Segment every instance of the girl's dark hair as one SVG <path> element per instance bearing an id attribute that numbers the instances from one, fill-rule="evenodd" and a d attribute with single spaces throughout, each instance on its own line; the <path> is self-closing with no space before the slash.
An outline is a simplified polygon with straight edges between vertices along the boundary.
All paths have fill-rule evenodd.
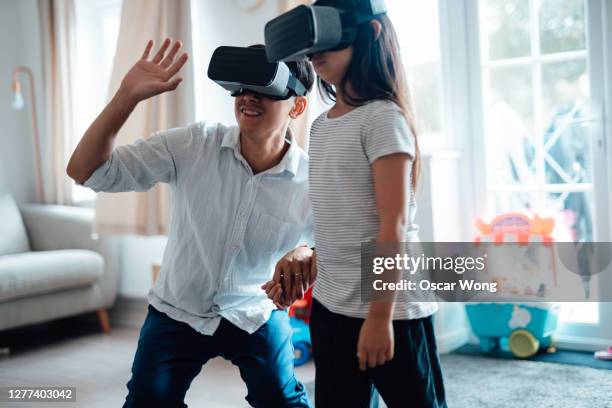
<path id="1" fill-rule="evenodd" d="M 412 186 L 415 191 L 420 173 L 420 155 L 414 115 L 412 108 L 406 75 L 401 59 L 398 39 L 392 23 L 387 15 L 372 17 L 379 21 L 382 27 L 380 35 L 375 39 L 375 32 L 369 21 L 359 25 L 353 47 L 353 56 L 346 73 L 339 86 L 346 103 L 353 106 L 361 106 L 373 100 L 386 100 L 394 102 L 402 111 L 415 138 L 416 151 L 412 166 L 411 179 Z M 332 102 L 336 102 L 336 91 L 332 85 L 319 78 L 318 87 L 323 99 Z M 336 6 L 337 0 L 319 0 L 316 5 Z M 352 94 L 347 91 L 347 86 L 350 82 Z"/>
<path id="2" fill-rule="evenodd" d="M 289 69 L 295 76 L 306 88 L 309 93 L 311 91 L 314 84 L 315 78 L 315 74 L 311 63 L 308 60 L 304 59 L 302 60 L 285 62 Z M 255 44 L 248 47 L 249 48 L 265 48 L 265 45 L 261 44 Z"/>

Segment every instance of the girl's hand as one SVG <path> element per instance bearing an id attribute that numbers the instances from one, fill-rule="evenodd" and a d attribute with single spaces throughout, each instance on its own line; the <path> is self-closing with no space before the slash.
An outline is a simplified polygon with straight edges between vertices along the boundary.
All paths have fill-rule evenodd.
<path id="1" fill-rule="evenodd" d="M 149 41 L 141 58 L 130 70 L 123 79 L 121 84 L 120 91 L 130 99 L 134 104 L 153 96 L 176 89 L 182 80 L 182 78 L 173 78 L 186 62 L 188 58 L 188 54 L 184 53 L 175 61 L 176 56 L 182 46 L 180 41 L 175 41 L 167 55 L 166 52 L 170 46 L 172 39 L 166 38 L 153 58 L 149 61 L 149 54 L 155 42 Z"/>
<path id="2" fill-rule="evenodd" d="M 283 310 L 291 306 L 291 303 L 284 302 L 283 291 L 281 283 L 275 282 L 274 280 L 270 280 L 260 287 L 266 292 L 267 295 L 273 302 L 277 308 Z"/>
<path id="3" fill-rule="evenodd" d="M 384 364 L 392 359 L 394 354 L 394 334 L 392 320 L 385 318 L 367 317 L 361 327 L 357 348 L 357 354 L 360 370 L 365 371 L 367 367 L 372 368 Z"/>

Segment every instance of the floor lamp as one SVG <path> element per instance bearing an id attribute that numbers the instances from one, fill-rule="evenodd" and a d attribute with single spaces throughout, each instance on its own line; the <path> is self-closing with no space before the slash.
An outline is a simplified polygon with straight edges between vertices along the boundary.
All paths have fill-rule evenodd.
<path id="1" fill-rule="evenodd" d="M 12 102 L 12 107 L 16 110 L 21 110 L 24 106 L 24 100 L 21 91 L 21 84 L 19 78 L 20 73 L 26 74 L 30 84 L 30 92 L 32 107 L 32 120 L 33 138 L 35 153 L 35 162 L 37 185 L 37 198 L 39 203 L 45 203 L 42 169 L 41 168 L 42 163 L 39 132 L 36 105 L 36 100 L 35 96 L 33 75 L 30 68 L 23 66 L 19 66 L 13 71 L 12 86 L 13 97 Z"/>

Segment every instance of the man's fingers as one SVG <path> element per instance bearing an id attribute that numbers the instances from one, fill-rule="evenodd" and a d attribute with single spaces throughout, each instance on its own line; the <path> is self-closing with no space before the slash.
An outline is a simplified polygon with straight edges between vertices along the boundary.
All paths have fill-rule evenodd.
<path id="1" fill-rule="evenodd" d="M 317 267 L 317 263 L 316 250 L 314 250 L 313 253 L 310 265 L 309 283 L 309 287 L 313 285 L 316 279 L 318 271 Z"/>
<path id="2" fill-rule="evenodd" d="M 164 83 L 162 83 L 159 87 L 160 94 L 162 92 L 164 92 L 171 91 L 176 89 L 182 80 L 182 78 L 176 78 L 172 80 Z"/>
<path id="3" fill-rule="evenodd" d="M 163 60 L 161 63 L 161 67 L 165 68 L 169 67 L 172 63 L 178 52 L 181 48 L 182 46 L 182 42 L 180 41 L 176 41 L 168 54 Z"/>
<path id="4" fill-rule="evenodd" d="M 269 281 L 265 283 L 260 287 L 267 293 L 269 293 L 269 292 L 275 283 L 273 282 L 275 281 Z"/>
<path id="5" fill-rule="evenodd" d="M 272 300 L 275 302 L 279 302 L 283 293 L 283 289 L 279 287 L 275 289 L 275 292 L 273 296 L 272 295 Z"/>
<path id="6" fill-rule="evenodd" d="M 290 296 L 290 291 L 292 283 L 292 273 L 290 268 L 287 264 L 283 264 L 281 268 L 282 268 L 281 277 L 282 285 L 287 295 Z"/>
<path id="7" fill-rule="evenodd" d="M 303 292 L 307 291 L 309 286 L 310 278 L 310 265 L 308 264 L 302 264 L 301 270 L 302 276 L 302 288 Z"/>
<path id="8" fill-rule="evenodd" d="M 280 290 L 280 287 L 278 286 L 274 286 L 269 292 L 267 296 L 275 302 L 276 302 L 275 297 Z"/>
<path id="9" fill-rule="evenodd" d="M 148 58 L 151 50 L 154 44 L 154 42 L 153 40 L 149 40 L 143 53 L 141 59 L 146 61 Z"/>
<path id="10" fill-rule="evenodd" d="M 158 64 L 164 57 L 164 55 L 167 49 L 171 42 L 171 38 L 166 38 L 162 43 L 159 50 L 157 52 L 152 60 L 153 63 Z"/>
<path id="11" fill-rule="evenodd" d="M 281 262 L 278 262 L 275 267 L 275 269 L 272 280 L 276 283 L 282 283 L 282 279 L 281 276 L 283 272 L 282 269 Z"/>
<path id="12" fill-rule="evenodd" d="M 275 288 L 279 288 L 282 289 L 281 285 L 276 283 L 274 283 L 272 282 L 268 287 L 266 290 L 266 294 L 270 297 L 272 292 Z"/>
<path id="13" fill-rule="evenodd" d="M 187 53 L 183 53 L 167 70 L 166 72 L 166 76 L 168 79 L 171 78 L 181 69 L 188 59 L 188 55 Z"/>
<path id="14" fill-rule="evenodd" d="M 302 279 L 301 274 L 301 266 L 296 262 L 291 263 L 291 270 L 290 272 L 292 276 L 292 285 L 290 293 L 293 299 L 294 300 L 298 299 L 299 292 L 298 292 L 301 287 L 301 283 Z"/>

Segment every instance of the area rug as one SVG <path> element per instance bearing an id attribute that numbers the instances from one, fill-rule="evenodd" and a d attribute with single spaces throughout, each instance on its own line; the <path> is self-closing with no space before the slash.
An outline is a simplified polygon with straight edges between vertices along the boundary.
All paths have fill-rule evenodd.
<path id="1" fill-rule="evenodd" d="M 552 363 L 522 360 L 512 360 L 454 354 L 441 355 L 444 374 L 448 408 L 608 408 L 612 408 L 612 371 L 594 368 Z M 410 407 L 410 390 L 408 385 L 406 391 L 406 407 Z M 314 401 L 314 384 L 310 383 L 308 387 L 309 394 Z M 387 406 L 381 401 L 378 406 L 382 408 Z"/>

